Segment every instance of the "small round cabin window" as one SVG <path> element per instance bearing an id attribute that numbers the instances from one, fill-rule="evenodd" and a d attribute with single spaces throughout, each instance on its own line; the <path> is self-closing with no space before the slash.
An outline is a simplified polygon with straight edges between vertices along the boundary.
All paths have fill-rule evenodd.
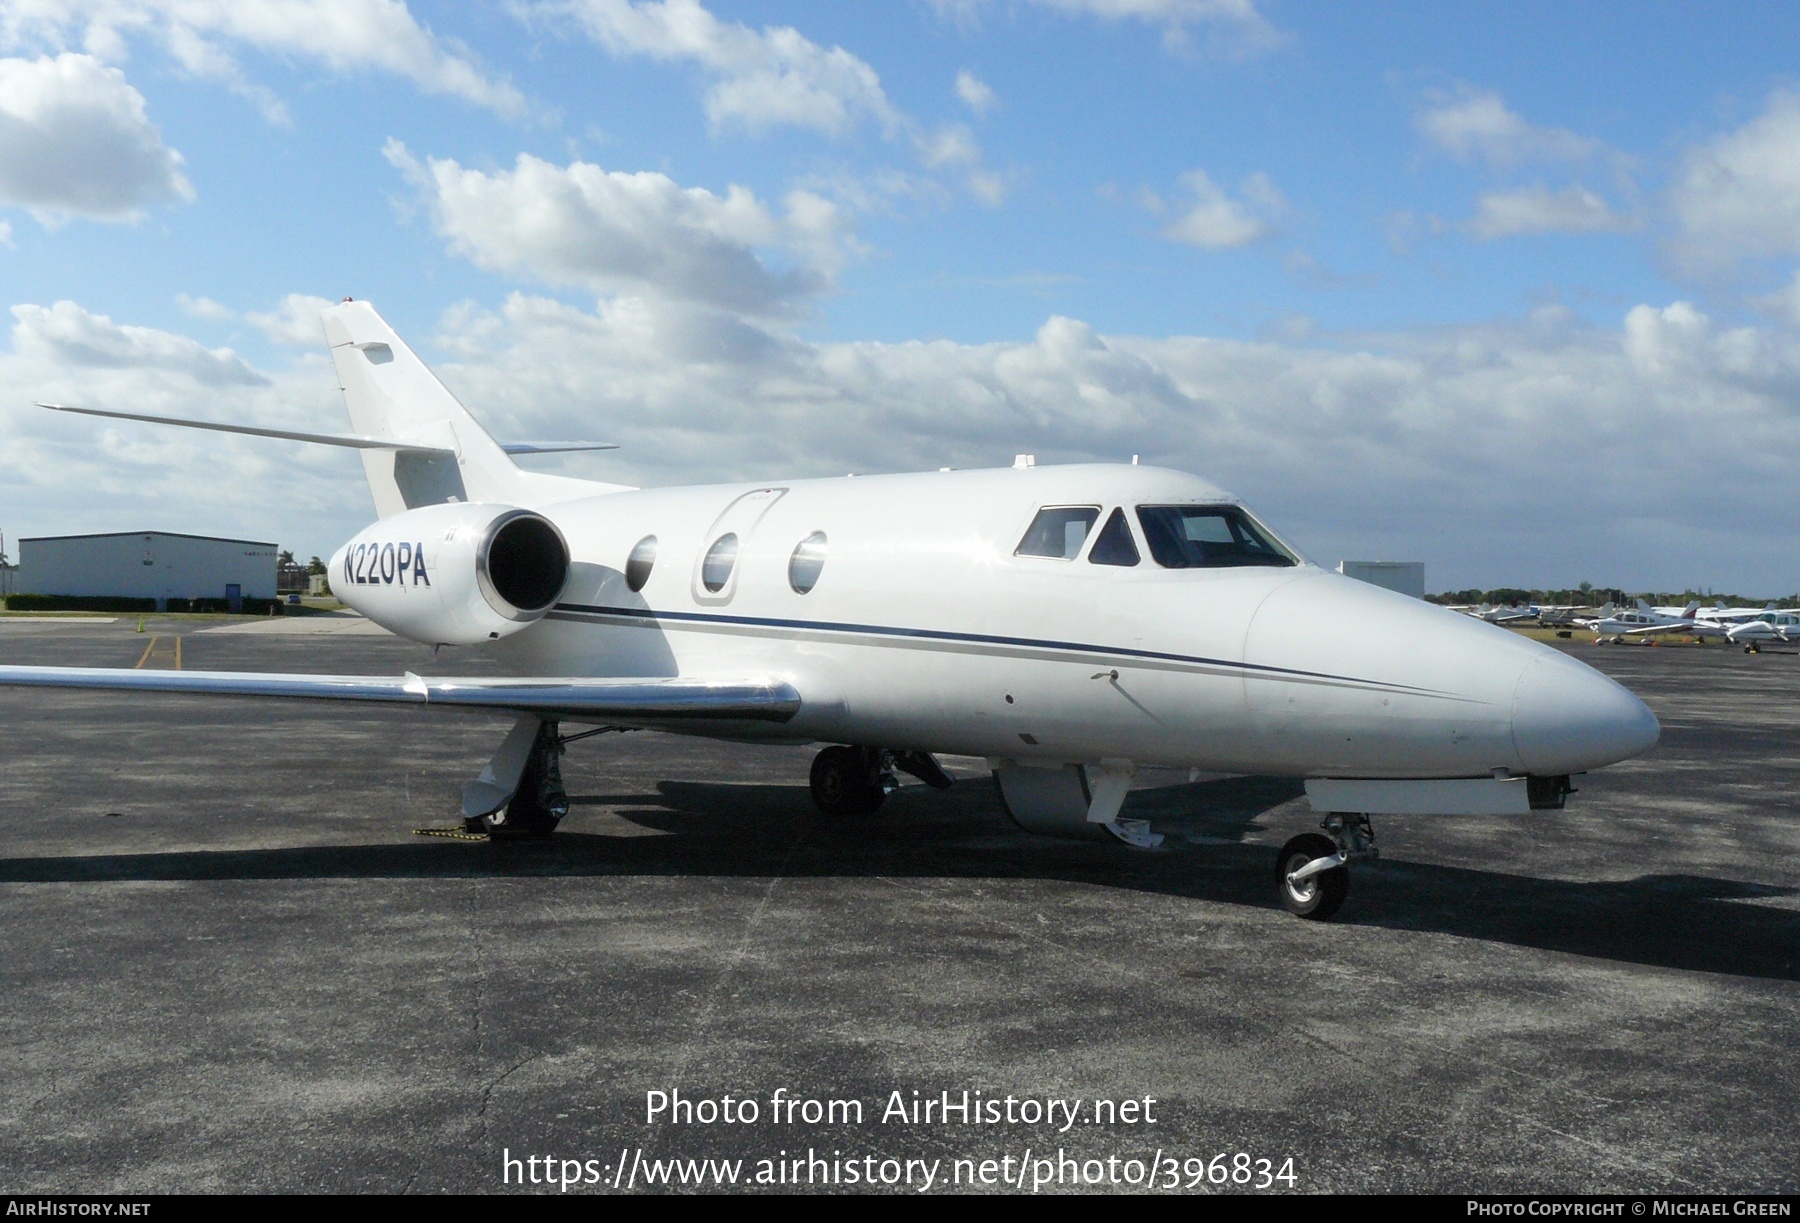
<path id="1" fill-rule="evenodd" d="M 730 578 L 738 551 L 738 537 L 733 533 L 728 533 L 715 540 L 704 557 L 701 570 L 701 582 L 709 592 L 717 593 L 723 589 Z"/>
<path id="2" fill-rule="evenodd" d="M 627 587 L 633 592 L 641 591 L 648 579 L 655 563 L 658 539 L 652 535 L 644 538 L 636 544 L 629 555 L 624 572 Z"/>
<path id="3" fill-rule="evenodd" d="M 822 532 L 813 532 L 794 549 L 788 568 L 788 579 L 793 590 L 803 595 L 811 591 L 817 584 L 826 558 L 827 548 L 827 536 Z"/>

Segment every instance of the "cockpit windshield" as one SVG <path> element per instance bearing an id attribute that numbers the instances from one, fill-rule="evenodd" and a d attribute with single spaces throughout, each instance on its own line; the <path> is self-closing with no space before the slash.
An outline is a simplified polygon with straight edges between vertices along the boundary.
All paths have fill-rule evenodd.
<path id="1" fill-rule="evenodd" d="M 1267 535 L 1242 509 L 1234 506 L 1138 506 L 1137 515 L 1153 559 L 1164 568 L 1215 568 L 1260 566 L 1287 567 L 1296 565 L 1298 560 Z"/>

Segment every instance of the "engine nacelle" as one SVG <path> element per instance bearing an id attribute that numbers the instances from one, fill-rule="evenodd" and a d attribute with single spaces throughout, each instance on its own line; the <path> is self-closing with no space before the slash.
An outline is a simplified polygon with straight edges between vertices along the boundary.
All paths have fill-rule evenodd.
<path id="1" fill-rule="evenodd" d="M 451 503 L 418 508 L 381 520 L 360 533 L 334 555 L 328 569 L 333 596 L 386 629 L 413 639 L 438 644 L 467 645 L 506 637 L 539 619 L 553 606 L 567 581 L 570 560 L 567 545 L 556 525 L 538 513 L 504 505 Z"/>

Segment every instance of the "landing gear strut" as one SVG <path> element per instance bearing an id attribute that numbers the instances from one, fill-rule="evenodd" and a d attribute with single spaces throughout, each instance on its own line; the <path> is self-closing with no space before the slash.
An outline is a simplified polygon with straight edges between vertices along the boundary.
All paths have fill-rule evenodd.
<path id="1" fill-rule="evenodd" d="M 486 830 L 490 836 L 541 837 L 549 836 L 569 810 L 569 801 L 560 775 L 560 760 L 566 740 L 560 737 L 558 723 L 544 720 L 540 725 L 527 757 L 517 790 L 511 800 L 501 810 L 468 822 L 480 826 L 470 831 Z"/>
<path id="2" fill-rule="evenodd" d="M 1348 861 L 1359 858 L 1374 858 L 1378 856 L 1374 833 L 1366 815 L 1331 813 L 1322 821 L 1321 828 L 1327 835 L 1311 833 L 1294 837 L 1280 849 L 1277 859 L 1277 889 L 1284 908 L 1302 918 L 1324 922 L 1334 916 L 1348 895 Z"/>

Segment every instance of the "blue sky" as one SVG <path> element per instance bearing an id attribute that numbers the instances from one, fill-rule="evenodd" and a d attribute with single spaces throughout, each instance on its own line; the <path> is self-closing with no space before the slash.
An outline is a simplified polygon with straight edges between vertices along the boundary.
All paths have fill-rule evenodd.
<path id="1" fill-rule="evenodd" d="M 49 416 L 31 398 L 322 428 L 343 426 L 315 323 L 322 300 L 370 298 L 498 434 L 619 439 L 619 454 L 542 461 L 552 469 L 646 484 L 1006 463 L 1019 450 L 1062 462 L 1143 456 L 1232 486 L 1323 564 L 1348 556 L 1426 559 L 1430 586 L 1595 583 L 1784 593 L 1800 587 L 1793 491 L 1800 384 L 1800 11 L 1785 5 L 1306 5 L 1228 0 L 919 0 L 881 5 L 573 0 L 484 5 L 358 0 L 0 0 L 0 283 L 13 316 L 0 421 L 15 442 L 0 460 L 0 527 L 9 535 L 148 528 L 250 535 L 325 554 L 370 515 L 353 457 Z"/>

